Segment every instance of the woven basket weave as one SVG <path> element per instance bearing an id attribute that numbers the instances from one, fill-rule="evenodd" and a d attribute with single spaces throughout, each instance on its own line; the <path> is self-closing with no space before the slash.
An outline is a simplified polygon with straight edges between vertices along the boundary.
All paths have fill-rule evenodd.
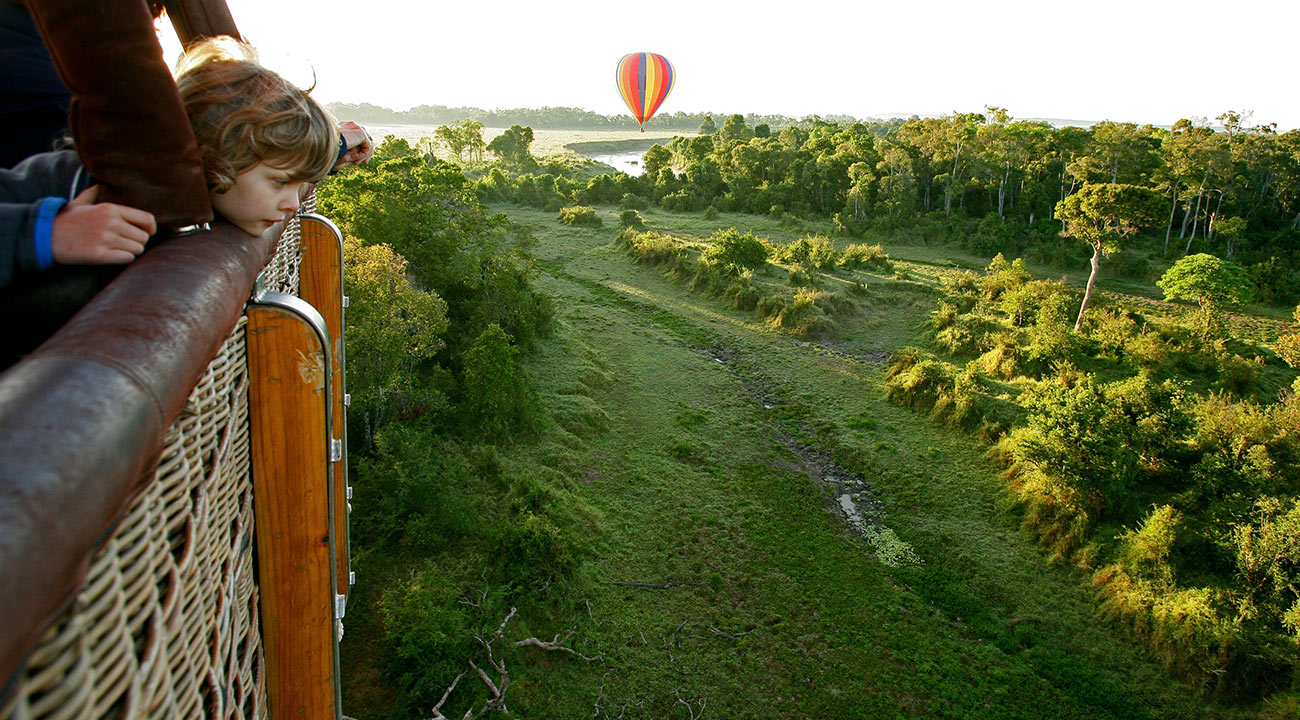
<path id="1" fill-rule="evenodd" d="M 15 677 L 15 691 L 0 712 L 0 720 L 46 720 L 120 718 L 213 718 L 249 720 L 266 716 L 266 693 L 258 618 L 258 593 L 253 571 L 253 531 L 244 322 L 242 317 L 191 393 L 183 411 L 169 431 L 154 481 L 130 504 L 117 528 L 98 552 L 75 602 L 51 627 Z M 300 245 L 296 218 L 288 225 L 262 278 L 266 289 L 297 294 Z"/>

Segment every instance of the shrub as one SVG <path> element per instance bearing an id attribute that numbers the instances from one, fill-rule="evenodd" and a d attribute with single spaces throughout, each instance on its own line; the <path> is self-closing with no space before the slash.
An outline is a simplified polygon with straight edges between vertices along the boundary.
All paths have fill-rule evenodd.
<path id="1" fill-rule="evenodd" d="M 1197 400 L 1192 410 L 1194 428 L 1190 438 L 1190 449 L 1201 456 L 1193 470 L 1193 476 L 1202 490 L 1215 496 L 1236 493 L 1275 493 L 1286 490 L 1292 492 L 1300 485 L 1300 438 L 1294 430 L 1300 423 L 1300 396 L 1291 395 L 1282 403 L 1262 406 L 1252 401 L 1235 401 L 1222 393 Z"/>
<path id="2" fill-rule="evenodd" d="M 794 242 L 778 248 L 775 254 L 778 261 L 795 265 L 801 268 L 810 269 L 829 269 L 835 266 L 839 258 L 832 242 L 824 236 L 813 236 L 809 235 L 801 238 Z"/>
<path id="3" fill-rule="evenodd" d="M 1285 362 L 1293 368 L 1300 368 L 1300 332 L 1281 336 L 1273 345 L 1274 352 Z M 1296 322 L 1300 324 L 1300 305 L 1298 305 L 1293 314 Z"/>
<path id="4" fill-rule="evenodd" d="M 1293 368 L 1300 368 L 1300 333 L 1281 336 L 1274 344 L 1272 349 L 1278 356 L 1281 359 Z"/>
<path id="5" fill-rule="evenodd" d="M 1174 574 L 1170 561 L 1178 527 L 1181 522 L 1181 514 L 1168 504 L 1153 509 L 1139 529 L 1126 531 L 1120 538 L 1118 556 L 1126 571 L 1135 576 L 1158 580 L 1168 584 L 1173 582 Z"/>
<path id="6" fill-rule="evenodd" d="M 637 262 L 650 265 L 671 264 L 681 260 L 683 251 L 671 237 L 656 232 L 638 232 L 629 228 L 620 233 L 619 242 Z"/>
<path id="7" fill-rule="evenodd" d="M 787 282 L 791 287 L 806 288 L 818 288 L 822 287 L 822 278 L 820 274 L 814 271 L 810 272 L 802 269 L 791 270 L 788 276 Z"/>
<path id="8" fill-rule="evenodd" d="M 626 209 L 635 210 L 645 210 L 649 208 L 650 202 L 646 197 L 629 193 L 624 193 L 620 200 L 620 206 Z"/>
<path id="9" fill-rule="evenodd" d="M 1129 499 L 1130 491 L 1145 472 L 1166 469 L 1173 446 L 1191 423 L 1181 408 L 1182 388 L 1167 382 L 1159 386 L 1143 375 L 1108 384 L 1099 384 L 1092 375 L 1084 375 L 1070 382 L 1046 382 L 1026 392 L 1023 402 L 1029 415 L 1012 453 L 1016 464 L 1042 473 L 1045 491 L 1063 504 L 1080 506 L 1094 515 Z"/>
<path id="10" fill-rule="evenodd" d="M 984 344 L 988 348 L 975 362 L 976 367 L 987 375 L 1004 379 L 1010 379 L 1021 373 L 1021 349 L 1017 333 L 1010 331 L 1002 331 L 986 334 Z"/>
<path id="11" fill-rule="evenodd" d="M 747 311 L 756 309 L 762 296 L 761 291 L 756 287 L 751 279 L 742 277 L 734 280 L 729 283 L 723 293 L 724 299 L 734 308 Z"/>
<path id="12" fill-rule="evenodd" d="M 693 192 L 687 189 L 681 189 L 665 195 L 659 199 L 659 206 L 667 210 L 681 212 L 695 211 L 700 209 L 704 201 Z"/>
<path id="13" fill-rule="evenodd" d="M 558 221 L 563 225 L 577 226 L 599 227 L 603 225 L 603 221 L 595 209 L 589 206 L 572 206 L 560 208 Z"/>
<path id="14" fill-rule="evenodd" d="M 1142 331 L 1129 338 L 1123 347 L 1123 353 L 1126 358 L 1145 368 L 1159 367 L 1165 363 L 1169 355 L 1169 347 L 1159 333 L 1148 331 Z"/>
<path id="15" fill-rule="evenodd" d="M 888 255 L 883 250 L 881 245 L 850 244 L 842 253 L 839 260 L 839 265 L 847 269 L 856 269 L 866 266 L 872 266 L 887 272 L 891 270 L 893 266 Z"/>
<path id="16" fill-rule="evenodd" d="M 1137 324 L 1132 315 L 1122 310 L 1108 308 L 1090 313 L 1086 324 L 1088 336 L 1094 340 L 1102 354 L 1113 357 L 1120 357 L 1130 339 L 1136 335 Z"/>
<path id="17" fill-rule="evenodd" d="M 1258 386 L 1259 379 L 1263 370 L 1263 357 L 1257 356 L 1252 359 L 1248 359 L 1234 353 L 1222 352 L 1216 355 L 1215 387 L 1240 395 L 1245 395 Z"/>
<path id="18" fill-rule="evenodd" d="M 932 409 L 940 395 L 951 391 L 953 379 L 950 367 L 946 364 L 928 357 L 921 351 L 914 348 L 907 348 L 897 354 L 886 375 L 885 394 L 890 401 L 920 410 Z"/>
<path id="19" fill-rule="evenodd" d="M 768 247 L 751 233 L 741 233 L 734 228 L 715 232 L 710 238 L 710 246 L 701 254 L 701 261 L 707 265 L 727 267 L 734 274 L 738 274 L 744 268 L 761 268 L 767 263 Z"/>
<path id="20" fill-rule="evenodd" d="M 780 328 L 806 338 L 824 338 L 832 336 L 836 330 L 836 325 L 819 303 L 825 303 L 828 294 L 818 290 L 804 289 L 797 291 L 792 301 L 773 316 L 769 316 L 768 322 L 775 327 Z"/>
<path id="21" fill-rule="evenodd" d="M 1179 588 L 1166 581 L 1133 576 L 1121 564 L 1111 564 L 1097 571 L 1092 581 L 1098 591 L 1104 617 L 1127 622 L 1156 650 L 1165 665 L 1179 670 L 1201 689 L 1222 690 L 1240 678 L 1233 661 L 1241 657 L 1244 644 L 1241 629 L 1218 610 L 1229 601 L 1223 591 L 1210 588 Z"/>
<path id="22" fill-rule="evenodd" d="M 1238 575 L 1252 605 L 1262 613 L 1262 621 L 1278 632 L 1300 637 L 1300 498 L 1293 498 L 1288 501 L 1266 496 L 1257 501 L 1251 522 L 1236 525 L 1233 534 Z"/>
<path id="23" fill-rule="evenodd" d="M 645 230 L 645 223 L 639 212 L 633 209 L 626 209 L 621 212 L 619 217 L 620 229 Z"/>
<path id="24" fill-rule="evenodd" d="M 496 559 L 500 576 L 512 585 L 519 587 L 545 588 L 555 581 L 570 578 L 578 565 L 579 552 L 574 543 L 547 517 L 526 511 L 521 519 L 506 525 L 500 530 L 492 557 Z"/>
<path id="25" fill-rule="evenodd" d="M 1026 270 L 1024 261 L 1019 258 L 1009 264 L 1000 252 L 990 263 L 986 270 L 986 274 L 980 278 L 978 282 L 983 299 L 987 301 L 996 301 L 1006 292 L 1022 286 L 1031 280 L 1032 276 Z"/>

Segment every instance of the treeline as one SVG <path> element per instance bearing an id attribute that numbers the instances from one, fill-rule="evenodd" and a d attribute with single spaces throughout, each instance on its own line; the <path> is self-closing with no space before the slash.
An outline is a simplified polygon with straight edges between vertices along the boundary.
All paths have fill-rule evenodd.
<path id="1" fill-rule="evenodd" d="M 534 184 L 547 193 L 552 185 L 569 201 L 609 203 L 631 194 L 668 209 L 738 211 L 799 218 L 828 217 L 850 237 L 917 227 L 917 219 L 986 258 L 999 252 L 1043 262 L 1079 261 L 1078 249 L 1061 241 L 1062 224 L 1053 216 L 1057 204 L 1090 183 L 1139 186 L 1163 198 L 1164 211 L 1145 226 L 1145 247 L 1159 257 L 1208 252 L 1246 265 L 1264 303 L 1292 304 L 1300 297 L 1300 130 L 1278 134 L 1271 125 L 1248 126 L 1237 112 L 1221 115 L 1222 131 L 1182 119 L 1170 129 L 1104 121 L 1089 128 L 1054 128 L 1045 122 L 1015 121 L 1001 108 L 989 108 L 987 113 L 957 113 L 943 117 L 881 123 L 813 121 L 780 129 L 733 115 L 713 134 L 676 138 L 645 153 L 641 178 L 545 179 L 516 164 L 515 188 L 506 188 L 501 177 L 488 178 L 490 197 L 535 202 Z M 1141 254 L 1121 253 L 1119 270 L 1153 281 L 1168 261 L 1146 262 Z"/>
<path id="2" fill-rule="evenodd" d="M 471 107 L 450 107 L 438 105 L 422 105 L 400 111 L 365 103 L 330 103 L 327 107 L 337 117 L 362 123 L 443 125 L 466 119 L 473 119 L 488 127 L 507 127 L 518 124 L 540 129 L 571 130 L 637 130 L 640 126 L 628 115 L 608 116 L 577 108 L 554 107 L 489 110 Z M 657 113 L 645 126 L 650 130 L 694 131 L 722 116 L 717 113 L 677 113 Z M 746 121 L 752 124 L 766 124 L 778 128 L 809 122 L 811 118 L 799 119 L 778 115 L 746 114 Z M 848 116 L 827 116 L 824 121 L 854 121 Z"/>

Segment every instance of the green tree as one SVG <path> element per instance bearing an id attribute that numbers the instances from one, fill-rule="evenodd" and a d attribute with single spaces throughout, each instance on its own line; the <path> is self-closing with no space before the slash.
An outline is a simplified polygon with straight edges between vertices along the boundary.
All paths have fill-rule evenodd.
<path id="1" fill-rule="evenodd" d="M 503 439 L 512 433 L 527 431 L 536 426 L 538 402 L 530 380 L 518 361 L 519 349 L 511 344 L 508 336 L 498 325 L 490 324 L 478 337 L 464 356 L 463 401 L 466 423 L 465 429 L 477 431 L 482 439 L 489 441 Z"/>
<path id="2" fill-rule="evenodd" d="M 487 150 L 495 154 L 507 164 L 521 170 L 534 168 L 537 164 L 530 151 L 530 146 L 535 137 L 531 127 L 513 125 L 501 135 L 493 139 L 487 146 Z"/>
<path id="3" fill-rule="evenodd" d="M 420 364 L 433 358 L 444 346 L 440 336 L 448 328 L 447 305 L 436 293 L 419 289 L 410 283 L 407 273 L 407 261 L 385 244 L 365 245 L 349 236 L 345 241 L 344 275 L 350 302 L 348 308 L 348 329 L 346 334 L 349 387 L 365 417 L 366 434 L 371 437 L 394 408 L 421 400 L 415 396 L 431 392 L 416 374 Z"/>
<path id="4" fill-rule="evenodd" d="M 697 129 L 700 135 L 710 135 L 717 132 L 718 129 L 712 116 L 706 116 Z"/>
<path id="5" fill-rule="evenodd" d="M 754 137 L 753 130 L 746 124 L 743 116 L 738 113 L 729 117 L 725 122 L 718 134 L 718 141 L 724 145 L 736 142 L 746 142 Z"/>
<path id="6" fill-rule="evenodd" d="M 1253 285 L 1245 269 L 1236 264 L 1208 254 L 1201 253 L 1180 258 L 1156 283 L 1164 292 L 1165 300 L 1187 299 L 1197 301 L 1205 323 L 1203 336 L 1208 336 L 1212 328 L 1220 321 L 1222 312 L 1226 309 L 1247 302 L 1252 295 Z"/>
<path id="7" fill-rule="evenodd" d="M 656 144 L 648 149 L 642 158 L 643 168 L 645 177 L 653 178 L 658 176 L 660 170 L 671 167 L 673 154 L 668 148 L 662 145 Z"/>
<path id="8" fill-rule="evenodd" d="M 481 162 L 483 153 L 486 146 L 482 136 L 483 124 L 475 120 L 466 118 L 450 124 L 440 126 L 434 131 L 435 137 L 462 161 Z"/>
<path id="9" fill-rule="evenodd" d="M 1094 250 L 1090 262 L 1091 270 L 1074 329 L 1079 331 L 1094 288 L 1101 256 L 1110 254 L 1120 249 L 1123 238 L 1135 234 L 1141 226 L 1153 223 L 1160 212 L 1160 196 L 1151 190 L 1140 186 L 1111 184 L 1085 184 L 1080 190 L 1056 205 L 1056 217 L 1066 223 L 1066 233 L 1090 246 Z"/>

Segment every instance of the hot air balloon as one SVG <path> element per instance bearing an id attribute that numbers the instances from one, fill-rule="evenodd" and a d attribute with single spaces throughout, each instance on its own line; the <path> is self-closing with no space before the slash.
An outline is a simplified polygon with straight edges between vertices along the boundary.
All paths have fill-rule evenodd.
<path id="1" fill-rule="evenodd" d="M 644 130 L 644 123 L 651 118 L 671 91 L 675 80 L 675 72 L 670 62 L 660 54 L 642 52 L 629 54 L 621 59 L 617 67 L 617 80 L 619 91 L 634 117 Z"/>

